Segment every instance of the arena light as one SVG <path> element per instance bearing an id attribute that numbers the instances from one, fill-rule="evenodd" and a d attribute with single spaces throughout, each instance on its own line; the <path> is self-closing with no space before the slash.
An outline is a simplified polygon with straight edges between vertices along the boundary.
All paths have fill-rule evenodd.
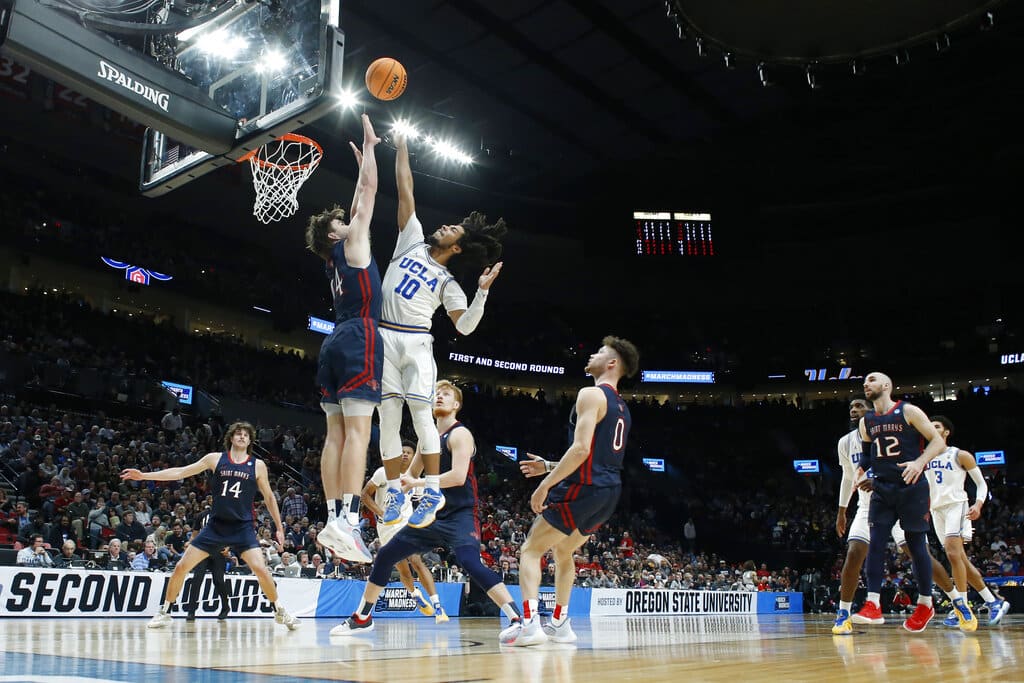
<path id="1" fill-rule="evenodd" d="M 257 65 L 256 70 L 261 73 L 270 72 L 279 72 L 289 65 L 285 54 L 278 50 L 268 50 Z"/>
<path id="2" fill-rule="evenodd" d="M 207 54 L 224 59 L 233 59 L 246 50 L 248 43 L 243 37 L 230 34 L 226 31 L 220 30 L 201 35 L 196 42 L 197 48 Z"/>
<path id="3" fill-rule="evenodd" d="M 360 101 L 357 92 L 352 90 L 344 89 L 337 95 L 337 99 L 340 105 L 343 109 L 353 109 L 359 105 Z"/>
<path id="4" fill-rule="evenodd" d="M 425 140 L 430 146 L 433 152 L 445 160 L 449 160 L 466 165 L 474 163 L 474 159 L 454 145 L 451 141 L 436 139 L 428 136 Z"/>
<path id="5" fill-rule="evenodd" d="M 410 122 L 404 119 L 399 119 L 394 121 L 391 128 L 391 132 L 393 136 L 403 135 L 410 140 L 417 140 L 421 135 L 420 131 Z"/>

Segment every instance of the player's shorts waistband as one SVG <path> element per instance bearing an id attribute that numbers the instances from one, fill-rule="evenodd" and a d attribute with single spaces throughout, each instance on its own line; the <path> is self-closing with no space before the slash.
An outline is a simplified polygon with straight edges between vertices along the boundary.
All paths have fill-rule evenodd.
<path id="1" fill-rule="evenodd" d="M 430 334 L 430 328 L 410 325 L 404 325 L 383 320 L 378 323 L 380 328 L 406 333 L 421 334 Z"/>

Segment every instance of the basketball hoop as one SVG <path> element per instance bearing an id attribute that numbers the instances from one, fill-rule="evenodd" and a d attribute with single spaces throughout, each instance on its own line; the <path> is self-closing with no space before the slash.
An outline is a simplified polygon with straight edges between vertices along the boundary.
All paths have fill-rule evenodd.
<path id="1" fill-rule="evenodd" d="M 248 160 L 252 169 L 255 198 L 253 213 L 264 225 L 290 217 L 298 210 L 297 193 L 306 180 L 316 169 L 322 158 L 323 152 L 321 145 L 310 138 L 293 133 L 289 133 L 264 145 L 240 158 L 239 163 Z"/>

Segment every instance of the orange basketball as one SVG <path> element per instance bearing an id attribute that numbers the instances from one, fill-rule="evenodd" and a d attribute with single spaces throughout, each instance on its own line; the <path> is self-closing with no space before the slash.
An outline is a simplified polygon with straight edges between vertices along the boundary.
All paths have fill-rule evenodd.
<path id="1" fill-rule="evenodd" d="M 387 57 L 381 57 L 372 62 L 366 71 L 365 80 L 367 88 L 374 97 L 386 101 L 394 100 L 403 94 L 407 85 L 407 72 L 403 65 L 395 59 Z"/>

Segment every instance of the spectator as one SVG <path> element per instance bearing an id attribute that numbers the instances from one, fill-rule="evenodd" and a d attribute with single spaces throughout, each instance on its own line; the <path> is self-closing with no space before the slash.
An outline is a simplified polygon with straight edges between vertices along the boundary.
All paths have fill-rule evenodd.
<path id="1" fill-rule="evenodd" d="M 285 517 L 290 517 L 294 520 L 298 520 L 306 517 L 308 510 L 307 504 L 303 496 L 297 493 L 295 488 L 289 487 L 286 492 L 286 495 L 282 502 L 282 507 L 281 514 Z M 297 541 L 295 545 L 300 546 L 302 541 Z"/>
<path id="2" fill-rule="evenodd" d="M 684 537 L 687 543 L 688 549 L 690 553 L 694 553 L 697 547 L 696 543 L 697 535 L 695 524 L 692 518 L 688 518 L 684 526 Z"/>
<path id="3" fill-rule="evenodd" d="M 81 563 L 85 558 L 77 548 L 75 542 L 71 540 L 67 540 L 62 544 L 60 553 L 54 561 L 55 568 L 70 568 L 76 563 Z"/>
<path id="4" fill-rule="evenodd" d="M 286 552 L 281 555 L 281 562 L 278 566 L 274 568 L 274 574 L 281 576 L 295 578 L 300 576 L 301 568 L 299 564 L 295 561 L 295 557 L 291 552 Z"/>
<path id="5" fill-rule="evenodd" d="M 138 571 L 145 571 L 159 568 L 163 564 L 157 554 L 157 550 L 155 542 L 151 540 L 145 540 L 142 552 L 136 554 L 131 564 L 131 569 Z"/>
<path id="6" fill-rule="evenodd" d="M 95 506 L 88 514 L 88 522 L 91 541 L 91 547 L 96 548 L 99 544 L 105 530 L 109 533 L 111 531 L 106 503 L 104 497 L 98 497 Z"/>
<path id="7" fill-rule="evenodd" d="M 112 538 L 109 542 L 107 555 L 102 559 L 102 566 L 107 569 L 114 570 L 125 570 L 129 568 L 129 561 L 126 553 L 122 553 L 122 545 L 120 540 L 116 538 Z"/>
<path id="8" fill-rule="evenodd" d="M 32 534 L 30 538 L 30 543 L 17 554 L 17 563 L 20 566 L 35 567 L 52 567 L 54 563 L 50 555 L 44 546 L 43 536 L 40 534 Z"/>
<path id="9" fill-rule="evenodd" d="M 164 415 L 161 421 L 161 426 L 165 438 L 167 442 L 173 442 L 176 435 L 182 428 L 183 423 L 179 407 L 174 407 L 172 410 Z"/>
<path id="10" fill-rule="evenodd" d="M 172 529 L 172 533 L 164 538 L 165 547 L 167 548 L 169 561 L 176 562 L 181 558 L 184 553 L 187 540 L 183 530 L 183 526 L 182 522 L 176 520 L 173 524 Z"/>
<path id="11" fill-rule="evenodd" d="M 115 531 L 116 537 L 124 543 L 130 543 L 137 540 L 142 541 L 146 540 L 147 534 L 143 525 L 135 519 L 135 514 L 131 509 L 125 512 L 121 522 Z"/>

